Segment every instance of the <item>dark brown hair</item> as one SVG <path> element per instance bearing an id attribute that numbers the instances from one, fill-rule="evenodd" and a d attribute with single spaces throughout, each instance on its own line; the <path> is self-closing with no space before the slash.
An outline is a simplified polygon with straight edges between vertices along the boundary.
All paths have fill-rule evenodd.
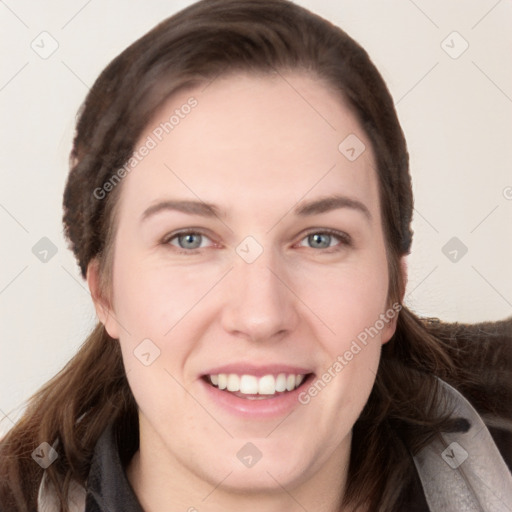
<path id="1" fill-rule="evenodd" d="M 71 168 L 64 195 L 64 231 L 85 278 L 89 262 L 99 261 L 102 290 L 109 297 L 113 246 L 116 229 L 116 208 L 122 188 L 122 182 L 100 201 L 93 192 L 102 187 L 130 157 L 139 136 L 163 102 L 180 89 L 206 83 L 229 72 L 279 73 L 286 70 L 307 72 L 318 78 L 349 103 L 371 141 L 376 162 L 389 271 L 389 303 L 400 301 L 406 287 L 398 260 L 410 251 L 413 202 L 407 150 L 391 97 L 385 83 L 363 48 L 338 27 L 287 0 L 203 0 L 168 18 L 114 59 L 96 80 L 80 111 L 71 158 Z M 0 503 L 9 503 L 9 510 L 34 511 L 42 472 L 29 455 L 42 441 L 58 442 L 59 457 L 46 471 L 61 500 L 62 511 L 67 511 L 67 494 L 72 478 L 84 486 L 94 446 L 105 426 L 113 420 L 118 434 L 122 435 L 121 458 L 126 464 L 138 447 L 138 427 L 137 408 L 125 375 L 119 343 L 108 335 L 99 323 L 67 366 L 31 398 L 25 413 L 0 444 Z M 437 393 L 436 374 L 461 387 L 469 378 L 459 369 L 464 365 L 453 343 L 405 307 L 400 311 L 395 335 L 383 348 L 380 368 L 369 401 L 355 425 L 345 504 L 368 504 L 372 510 L 395 511 L 415 469 L 410 455 L 439 431 L 454 428 L 445 415 L 438 416 L 434 409 Z"/>

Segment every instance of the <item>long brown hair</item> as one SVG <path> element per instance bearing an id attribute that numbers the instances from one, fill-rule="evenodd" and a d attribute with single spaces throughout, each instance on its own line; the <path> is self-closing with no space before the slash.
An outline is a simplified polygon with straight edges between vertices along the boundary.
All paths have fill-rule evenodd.
<path id="1" fill-rule="evenodd" d="M 273 73 L 285 70 L 303 70 L 314 75 L 349 102 L 371 142 L 376 159 L 389 271 L 389 304 L 401 300 L 405 285 L 398 260 L 410 251 L 413 202 L 406 145 L 392 99 L 383 80 L 363 48 L 338 27 L 287 0 L 202 0 L 164 21 L 114 59 L 95 82 L 81 109 L 71 156 L 71 167 L 64 195 L 64 229 L 84 278 L 93 257 L 100 263 L 101 287 L 109 297 L 112 266 L 112 248 L 117 225 L 116 208 L 122 188 L 122 182 L 101 200 L 95 194 L 129 158 L 142 131 L 163 102 L 180 89 L 211 81 L 218 75 L 236 71 Z M 85 485 L 94 445 L 106 425 L 113 421 L 121 443 L 121 458 L 126 464 L 139 445 L 137 407 L 126 379 L 119 345 L 99 323 L 70 362 L 29 400 L 25 414 L 0 443 L 0 500 L 9 510 L 34 511 L 43 470 L 31 459 L 31 453 L 41 442 L 55 443 L 59 457 L 45 472 L 61 500 L 61 511 L 68 512 L 67 496 L 71 479 Z M 466 377 L 459 369 L 463 364 L 449 338 L 437 335 L 426 322 L 405 307 L 400 311 L 395 335 L 383 348 L 381 363 L 371 396 L 354 428 L 348 481 L 344 502 L 350 505 L 366 504 L 371 510 L 394 511 L 414 471 L 411 455 L 439 431 L 454 428 L 445 415 L 438 416 L 434 407 L 437 394 L 436 374 L 463 388 Z"/>

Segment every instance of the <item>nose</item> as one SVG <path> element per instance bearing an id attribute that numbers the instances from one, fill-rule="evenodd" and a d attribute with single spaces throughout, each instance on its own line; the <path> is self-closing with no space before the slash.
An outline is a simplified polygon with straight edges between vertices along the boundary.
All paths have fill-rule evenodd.
<path id="1" fill-rule="evenodd" d="M 250 264 L 236 255 L 235 263 L 226 283 L 227 291 L 221 314 L 221 322 L 225 331 L 248 340 L 260 342 L 267 340 L 276 340 L 293 331 L 298 321 L 297 298 L 291 289 L 289 273 L 273 254 L 270 250 L 264 250 L 262 254 Z"/>

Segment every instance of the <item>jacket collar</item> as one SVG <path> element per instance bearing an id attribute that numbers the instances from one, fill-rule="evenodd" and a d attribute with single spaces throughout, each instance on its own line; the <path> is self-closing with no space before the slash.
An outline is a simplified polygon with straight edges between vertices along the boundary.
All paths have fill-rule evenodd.
<path id="1" fill-rule="evenodd" d="M 69 502 L 70 512 L 144 512 L 126 476 L 120 457 L 113 424 L 109 424 L 98 440 L 94 450 L 87 482 L 87 490 L 72 480 L 70 489 Z M 39 488 L 37 512 L 59 512 L 59 503 L 52 486 L 44 474 Z"/>
<path id="2" fill-rule="evenodd" d="M 442 411 L 447 410 L 451 412 L 452 416 L 466 421 L 469 428 L 450 433 L 439 433 L 436 438 L 413 457 L 429 508 L 431 512 L 509 512 L 512 501 L 512 476 L 488 429 L 477 412 L 461 393 L 439 378 L 442 396 L 438 406 Z"/>
<path id="3" fill-rule="evenodd" d="M 85 512 L 144 512 L 127 478 L 120 459 L 118 446 L 113 425 L 109 424 L 100 437 L 95 448 L 87 483 L 87 495 Z"/>

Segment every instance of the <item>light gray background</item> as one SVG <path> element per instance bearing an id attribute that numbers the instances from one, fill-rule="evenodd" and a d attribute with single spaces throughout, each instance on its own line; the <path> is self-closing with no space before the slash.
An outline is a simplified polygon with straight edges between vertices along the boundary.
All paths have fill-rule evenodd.
<path id="1" fill-rule="evenodd" d="M 391 89 L 409 146 L 415 196 L 414 241 L 409 263 L 409 281 L 405 303 L 419 314 L 454 321 L 472 322 L 500 319 L 512 315 L 512 171 L 512 30 L 512 2 L 504 0 L 453 1 L 304 0 L 296 1 L 341 26 L 367 49 Z M 7 431 L 23 409 L 23 401 L 62 367 L 83 341 L 97 320 L 87 288 L 62 237 L 61 207 L 76 112 L 96 77 L 112 58 L 164 18 L 192 2 L 188 1 L 82 0 L 52 0 L 48 1 L 0 0 L 0 29 L 2 64 L 0 73 L 1 143 L 0 229 L 2 234 L 0 276 L 0 420 L 0 433 Z M 56 245 L 57 253 L 46 262 L 41 262 L 31 250 L 43 236 Z M 468 248 L 468 253 L 454 262 L 442 252 L 444 245 L 455 236 Z M 37 54 L 50 51 L 53 38 L 59 46 L 47 59 Z M 466 52 L 458 55 L 467 42 Z"/>

